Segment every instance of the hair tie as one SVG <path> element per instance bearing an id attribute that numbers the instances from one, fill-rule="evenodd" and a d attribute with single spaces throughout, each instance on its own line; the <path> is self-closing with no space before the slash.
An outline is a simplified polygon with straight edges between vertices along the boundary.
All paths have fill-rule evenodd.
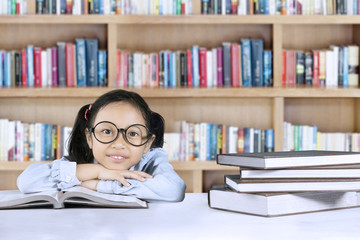
<path id="1" fill-rule="evenodd" d="M 87 115 L 90 110 L 91 110 L 92 106 L 92 104 L 90 104 L 88 109 L 86 109 L 84 116 L 86 120 L 88 120 L 88 116 Z"/>

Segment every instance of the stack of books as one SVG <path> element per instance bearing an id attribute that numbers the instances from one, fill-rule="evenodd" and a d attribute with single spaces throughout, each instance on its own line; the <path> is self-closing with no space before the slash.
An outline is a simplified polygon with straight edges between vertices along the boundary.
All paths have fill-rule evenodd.
<path id="1" fill-rule="evenodd" d="M 301 151 L 297 152 L 277 152 L 238 154 L 218 154 L 217 163 L 221 165 L 240 166 L 240 175 L 224 175 L 224 185 L 212 187 L 209 192 L 209 206 L 213 208 L 264 216 L 277 216 L 317 211 L 337 209 L 360 206 L 360 161 L 360 153 L 332 151 Z"/>

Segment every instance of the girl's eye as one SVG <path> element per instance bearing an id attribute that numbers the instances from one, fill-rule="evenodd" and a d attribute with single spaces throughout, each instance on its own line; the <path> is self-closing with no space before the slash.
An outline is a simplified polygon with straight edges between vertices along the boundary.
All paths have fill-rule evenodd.
<path id="1" fill-rule="evenodd" d="M 104 132 L 102 133 L 108 135 L 113 133 L 114 132 L 110 129 L 105 129 L 101 132 Z"/>
<path id="2" fill-rule="evenodd" d="M 128 136 L 131 137 L 136 137 L 140 135 L 136 132 L 132 131 L 130 132 L 128 132 Z"/>

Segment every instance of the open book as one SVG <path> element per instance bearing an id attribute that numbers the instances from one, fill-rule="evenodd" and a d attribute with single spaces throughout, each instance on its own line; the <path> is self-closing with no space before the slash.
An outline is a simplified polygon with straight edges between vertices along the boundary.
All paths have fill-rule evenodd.
<path id="1" fill-rule="evenodd" d="M 139 199 L 133 196 L 120 195 L 100 193 L 80 186 L 76 186 L 62 191 L 50 191 L 26 194 L 23 193 L 18 190 L 10 190 L 0 191 L 0 209 L 13 208 L 35 207 L 46 206 L 52 206 L 55 208 L 64 208 L 68 204 L 75 205 L 105 207 L 130 208 L 147 208 L 147 202 Z"/>

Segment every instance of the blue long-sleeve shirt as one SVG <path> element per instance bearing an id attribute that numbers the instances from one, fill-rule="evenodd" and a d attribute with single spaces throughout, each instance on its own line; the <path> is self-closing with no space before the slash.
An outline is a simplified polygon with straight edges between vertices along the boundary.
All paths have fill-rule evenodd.
<path id="1" fill-rule="evenodd" d="M 167 154 L 162 148 L 155 148 L 144 154 L 139 163 L 128 170 L 136 170 L 145 172 L 153 176 L 153 178 L 147 179 L 144 183 L 134 179 L 126 179 L 131 185 L 128 187 L 123 186 L 118 180 L 100 180 L 97 185 L 97 192 L 116 194 L 132 195 L 145 200 L 150 201 L 162 200 L 163 201 L 182 201 L 184 197 L 186 186 L 183 180 L 177 174 L 169 162 Z M 76 163 L 68 161 L 65 157 L 49 163 L 36 163 L 31 165 L 23 171 L 17 180 L 17 186 L 21 192 L 29 193 L 57 189 L 61 190 L 75 186 L 81 183 L 76 176 Z"/>

